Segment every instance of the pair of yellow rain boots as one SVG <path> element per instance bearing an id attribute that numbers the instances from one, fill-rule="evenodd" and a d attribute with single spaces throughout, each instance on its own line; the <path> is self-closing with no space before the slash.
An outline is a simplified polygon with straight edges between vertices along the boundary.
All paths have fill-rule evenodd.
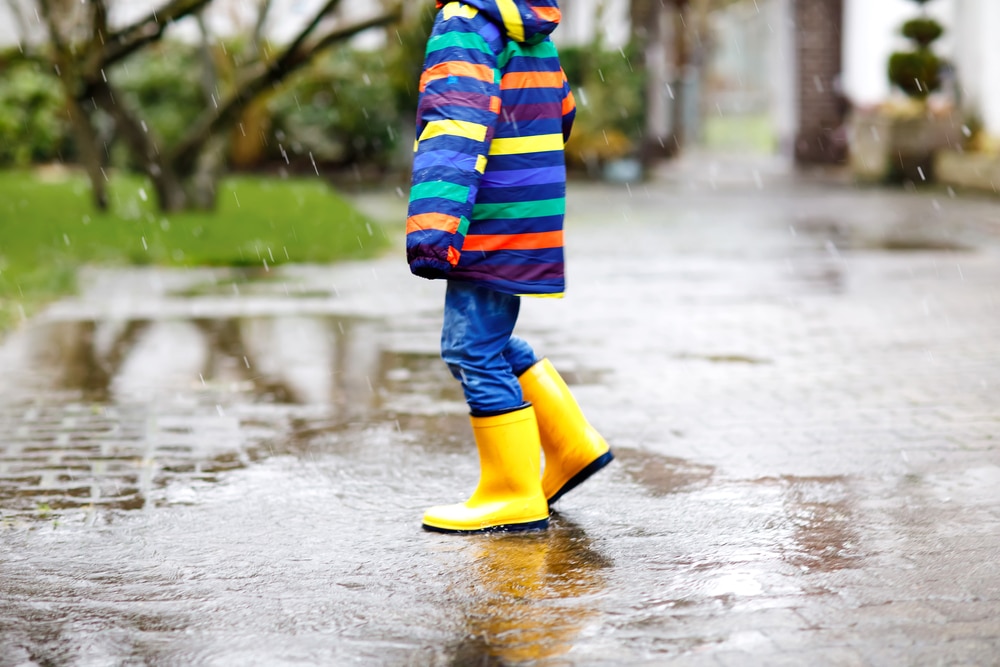
<path id="1" fill-rule="evenodd" d="M 562 378 L 547 359 L 543 359 L 527 370 L 519 379 L 527 406 L 511 412 L 493 416 L 470 418 L 479 454 L 481 471 L 479 482 L 472 496 L 464 503 L 431 507 L 424 514 L 423 527 L 430 531 L 454 533 L 539 530 L 548 527 L 549 506 L 611 461 L 613 456 L 604 438 L 589 424 Z M 545 453 L 545 473 L 540 472 L 541 450 Z"/>

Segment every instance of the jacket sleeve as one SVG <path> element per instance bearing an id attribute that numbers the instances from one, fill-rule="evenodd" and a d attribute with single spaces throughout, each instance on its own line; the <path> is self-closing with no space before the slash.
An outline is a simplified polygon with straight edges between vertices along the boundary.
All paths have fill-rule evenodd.
<path id="1" fill-rule="evenodd" d="M 459 260 L 500 110 L 500 76 L 496 55 L 486 39 L 476 31 L 473 17 L 449 10 L 462 6 L 454 2 L 440 11 L 428 43 L 421 80 L 416 125 L 416 144 L 406 228 L 407 259 L 412 273 L 427 278 L 442 278 Z"/>
<path id="2" fill-rule="evenodd" d="M 562 72 L 564 93 L 562 105 L 562 128 L 564 143 L 568 142 L 575 119 L 576 111 L 575 99 L 569 85 L 565 72 Z"/>

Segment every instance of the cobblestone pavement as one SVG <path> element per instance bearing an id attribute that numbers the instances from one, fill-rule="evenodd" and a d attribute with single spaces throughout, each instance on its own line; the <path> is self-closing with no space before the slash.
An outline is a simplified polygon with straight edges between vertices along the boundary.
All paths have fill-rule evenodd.
<path id="1" fill-rule="evenodd" d="M 474 486 L 477 468 L 461 394 L 436 356 L 442 285 L 409 277 L 398 251 L 373 262 L 251 271 L 86 271 L 82 297 L 60 303 L 13 334 L 0 350 L 0 665 L 544 664 L 549 665 L 1000 665 L 1000 202 L 939 191 L 916 193 L 854 188 L 747 166 L 706 163 L 704 170 L 662 173 L 650 185 L 572 185 L 568 228 L 569 290 L 566 300 L 525 300 L 518 330 L 565 373 L 581 403 L 617 451 L 616 463 L 562 501 L 548 533 L 515 536 L 451 537 L 420 532 L 420 513 L 429 504 L 460 499 Z M 385 219 L 401 216 L 401 199 L 390 194 L 361 196 L 359 203 Z"/>

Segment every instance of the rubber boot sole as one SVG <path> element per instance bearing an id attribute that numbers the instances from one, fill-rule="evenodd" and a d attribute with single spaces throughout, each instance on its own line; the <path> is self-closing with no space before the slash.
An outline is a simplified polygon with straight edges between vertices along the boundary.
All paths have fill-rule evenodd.
<path id="1" fill-rule="evenodd" d="M 614 457 L 610 449 L 585 467 L 564 484 L 547 502 L 550 507 L 565 494 L 573 489 L 611 462 Z"/>
<path id="2" fill-rule="evenodd" d="M 422 528 L 430 532 L 434 532 L 450 534 L 477 534 L 499 532 L 515 532 L 538 531 L 547 529 L 549 525 L 549 518 L 523 523 L 505 524 L 478 529 L 447 529 L 423 523 Z"/>

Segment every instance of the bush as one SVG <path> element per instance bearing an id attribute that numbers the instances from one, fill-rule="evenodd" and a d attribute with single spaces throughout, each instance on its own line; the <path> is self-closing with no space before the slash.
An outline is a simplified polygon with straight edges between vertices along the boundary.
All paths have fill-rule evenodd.
<path id="1" fill-rule="evenodd" d="M 40 64 L 27 61 L 11 63 L 0 80 L 0 166 L 23 166 L 36 162 L 49 162 L 65 158 L 71 146 L 59 81 L 52 75 L 47 73 Z"/>
<path id="2" fill-rule="evenodd" d="M 641 140 L 644 123 L 644 79 L 642 73 L 632 65 L 637 62 L 632 45 L 620 51 L 603 50 L 597 45 L 590 46 L 565 48 L 560 51 L 560 58 L 576 100 L 577 116 L 572 135 L 567 146 L 567 160 L 571 167 L 584 167 L 593 174 L 603 163 L 635 153 Z"/>
<path id="3" fill-rule="evenodd" d="M 941 72 L 944 62 L 931 51 L 930 45 L 943 34 L 944 28 L 936 21 L 926 16 L 922 16 L 904 23 L 900 32 L 914 43 L 916 49 L 909 51 L 902 51 L 891 54 L 888 64 L 888 76 L 891 82 L 912 98 L 919 100 L 925 100 L 930 93 L 939 89 L 941 85 Z M 914 0 L 918 4 L 923 5 L 929 0 Z"/>
<path id="4" fill-rule="evenodd" d="M 932 92 L 938 90 L 941 84 L 940 72 L 942 63 L 941 59 L 929 50 L 923 49 L 912 52 L 896 52 L 891 55 L 888 68 L 890 80 L 912 98 L 924 99 Z"/>
<path id="5" fill-rule="evenodd" d="M 365 163 L 383 167 L 388 164 L 398 137 L 399 112 L 383 54 L 376 52 L 364 52 L 343 48 L 321 56 L 303 72 L 295 76 L 268 104 L 275 142 L 268 147 L 269 158 L 289 162 L 296 156 L 304 158 L 311 153 L 314 161 L 338 165 Z"/>
<path id="6" fill-rule="evenodd" d="M 132 108 L 137 110 L 139 118 L 168 146 L 175 144 L 203 110 L 206 102 L 193 74 L 200 72 L 202 65 L 196 47 L 178 42 L 165 41 L 150 46 L 129 58 L 127 63 L 116 66 L 112 73 L 113 80 Z M 114 162 L 137 169 L 140 165 L 132 164 L 128 151 L 114 154 Z"/>
<path id="7" fill-rule="evenodd" d="M 924 18 L 913 19 L 903 24 L 901 31 L 904 36 L 913 41 L 922 47 L 927 47 L 943 35 L 944 29 L 941 24 L 932 19 L 924 17 Z"/>

